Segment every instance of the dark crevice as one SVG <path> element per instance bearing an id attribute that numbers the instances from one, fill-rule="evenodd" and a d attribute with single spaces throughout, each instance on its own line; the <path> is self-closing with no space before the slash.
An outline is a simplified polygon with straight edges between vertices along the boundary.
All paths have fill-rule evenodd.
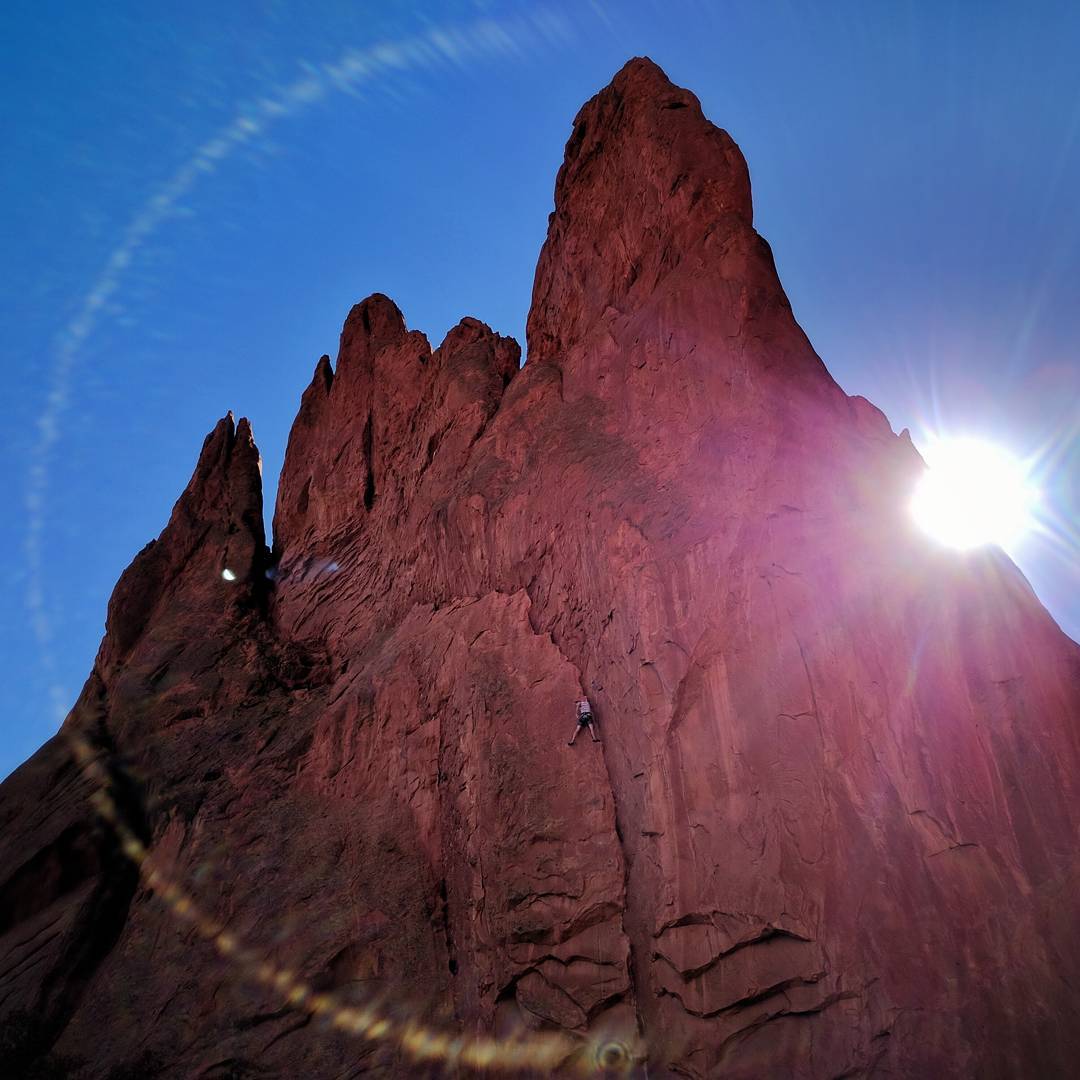
<path id="1" fill-rule="evenodd" d="M 253 1077 L 265 1074 L 265 1070 L 253 1061 L 239 1057 L 229 1057 L 216 1062 L 208 1066 L 197 1074 L 197 1080 L 243 1080 L 248 1077 Z"/>
<path id="2" fill-rule="evenodd" d="M 703 964 L 683 970 L 679 968 L 662 951 L 653 951 L 653 959 L 662 960 L 684 979 L 688 981 L 699 977 L 733 954 L 751 946 L 767 947 L 769 943 L 785 939 L 811 945 L 810 940 L 788 931 L 768 926 L 760 935 L 736 943 L 729 948 L 722 950 Z"/>
<path id="3" fill-rule="evenodd" d="M 430 467 L 441 442 L 443 435 L 443 431 L 439 430 L 432 434 L 428 439 L 425 452 L 425 459 L 420 470 L 420 476 Z"/>
<path id="4" fill-rule="evenodd" d="M 718 1048 L 722 1057 L 726 1055 L 730 1048 L 746 1040 L 768 1024 L 778 1021 L 789 1020 L 805 1020 L 821 1014 L 834 1005 L 841 1001 L 857 998 L 857 994 L 850 991 L 839 991 L 829 995 L 815 1005 L 805 1009 L 796 1009 L 782 1008 L 775 1012 L 770 1012 L 731 1034 L 721 1042 Z"/>
<path id="5" fill-rule="evenodd" d="M 659 996 L 672 997 L 690 1015 L 704 1019 L 711 1019 L 724 1015 L 737 1013 L 763 1003 L 774 997 L 781 997 L 789 990 L 816 985 L 826 973 L 822 972 L 809 976 L 797 976 L 780 981 L 758 992 L 711 1010 L 700 1010 L 689 1007 L 679 993 L 667 988 L 659 988 Z M 850 992 L 840 992 L 828 995 L 819 1003 L 803 1009 L 796 1009 L 786 1006 L 771 1016 L 807 1016 L 819 1013 L 838 1001 L 858 996 Z"/>
<path id="6" fill-rule="evenodd" d="M 363 431 L 362 441 L 365 469 L 365 480 L 363 498 L 365 509 L 371 511 L 376 497 L 376 492 L 373 459 L 373 432 L 372 417 L 369 412 Z M 366 321 L 367 316 L 365 311 L 364 317 Z"/>
<path id="7" fill-rule="evenodd" d="M 584 140 L 586 129 L 586 125 L 585 121 L 580 121 L 574 128 L 565 148 L 565 157 L 566 161 L 572 160 L 578 153 Z"/>
<path id="8" fill-rule="evenodd" d="M 292 1014 L 293 1010 L 289 1005 L 272 1011 L 238 1019 L 233 1023 L 236 1030 L 243 1031 L 251 1029 L 266 1023 L 281 1019 Z"/>
<path id="9" fill-rule="evenodd" d="M 606 1011 L 622 1003 L 626 1000 L 626 991 L 618 991 L 596 1002 L 591 1008 L 582 1010 L 586 1012 L 587 1020 L 587 1024 L 590 1025 L 600 1016 Z"/>
<path id="10" fill-rule="evenodd" d="M 636 947 L 634 929 L 628 923 L 628 908 L 634 885 L 631 879 L 633 856 L 626 843 L 621 817 L 627 812 L 620 799 L 608 759 L 606 740 L 601 740 L 601 751 L 604 769 L 612 796 L 614 815 L 614 830 L 622 858 L 623 870 L 623 904 L 620 914 L 620 920 L 628 948 L 627 975 L 629 986 L 628 997 L 633 1004 L 634 1014 L 639 1032 L 645 1030 L 641 996 L 642 982 L 639 978 L 639 965 L 644 969 L 644 962 L 640 950 Z"/>
<path id="11" fill-rule="evenodd" d="M 292 1023 L 272 1038 L 261 1050 L 261 1054 L 265 1055 L 268 1050 L 283 1039 L 303 1029 L 309 1025 L 312 1019 L 312 1015 L 308 1013 L 303 1013 Z"/>
<path id="12" fill-rule="evenodd" d="M 57 900 L 75 890 L 85 881 L 100 872 L 100 846 L 87 822 L 76 822 L 69 826 L 51 843 L 37 852 L 17 869 L 0 887 L 0 935 L 32 916 L 44 910 Z"/>
<path id="13" fill-rule="evenodd" d="M 446 943 L 448 971 L 454 977 L 458 971 L 458 962 L 452 927 L 450 922 L 449 911 L 447 881 L 444 877 L 440 883 L 438 892 L 439 896 L 439 909 L 438 916 Z"/>
<path id="14" fill-rule="evenodd" d="M 138 869 L 123 853 L 115 832 L 102 824 L 88 831 L 97 850 L 84 864 L 81 872 L 95 875 L 97 880 L 91 893 L 78 909 L 60 955 L 42 982 L 33 1012 L 40 1018 L 50 1049 L 71 1020 L 94 976 L 121 936 L 139 883 Z M 84 733 L 93 746 L 102 753 L 109 780 L 109 793 L 123 820 L 144 844 L 149 842 L 150 832 L 146 817 L 143 793 L 120 764 L 113 741 L 104 724 L 99 722 L 96 730 Z"/>

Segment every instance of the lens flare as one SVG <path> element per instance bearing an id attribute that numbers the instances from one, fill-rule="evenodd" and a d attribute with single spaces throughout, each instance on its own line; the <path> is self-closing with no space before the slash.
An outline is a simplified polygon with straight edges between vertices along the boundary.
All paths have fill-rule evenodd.
<path id="1" fill-rule="evenodd" d="M 988 544 L 996 544 L 1006 549 L 1016 544 L 1033 526 L 1037 493 L 1025 464 L 1000 447 L 975 438 L 936 439 L 923 453 L 929 467 L 917 487 L 911 506 L 915 521 L 927 534 L 948 547 L 965 550 Z"/>
<path id="2" fill-rule="evenodd" d="M 284 1006 L 327 1021 L 335 1029 L 371 1043 L 393 1044 L 416 1064 L 442 1064 L 455 1076 L 462 1069 L 474 1073 L 489 1070 L 545 1075 L 585 1077 L 627 1075 L 633 1064 L 633 1053 L 627 1044 L 610 1038 L 590 1044 L 572 1032 L 548 1031 L 505 1039 L 441 1029 L 419 1023 L 400 1002 L 396 1008 L 389 997 L 370 998 L 366 1003 L 347 1003 L 330 992 L 319 991 L 294 971 L 265 959 L 209 914 L 185 888 L 157 865 L 154 855 L 128 822 L 112 793 L 116 778 L 123 775 L 123 767 L 90 741 L 73 723 L 62 729 L 76 764 L 91 787 L 90 804 L 118 838 L 121 852 L 135 865 L 145 886 L 157 895 L 179 921 L 190 926 L 236 969 L 238 975 L 279 993 Z"/>

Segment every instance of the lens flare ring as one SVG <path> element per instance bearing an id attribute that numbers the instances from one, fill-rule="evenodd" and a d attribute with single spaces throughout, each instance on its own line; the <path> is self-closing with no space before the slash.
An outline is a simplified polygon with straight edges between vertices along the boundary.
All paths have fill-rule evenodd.
<path id="1" fill-rule="evenodd" d="M 629 1046 L 618 1039 L 608 1038 L 602 1041 L 598 1041 L 591 1046 L 589 1056 L 596 1071 L 605 1075 L 626 1075 L 631 1069 L 634 1062 L 634 1056 Z"/>

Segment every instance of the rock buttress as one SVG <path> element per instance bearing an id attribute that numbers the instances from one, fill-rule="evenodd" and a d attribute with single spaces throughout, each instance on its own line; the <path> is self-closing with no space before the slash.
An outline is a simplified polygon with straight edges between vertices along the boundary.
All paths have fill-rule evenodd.
<path id="1" fill-rule="evenodd" d="M 905 506 L 923 463 L 873 406 L 839 391 L 795 322 L 764 242 L 753 232 L 745 167 L 735 145 L 648 61 L 634 61 L 579 114 L 556 188 L 556 207 L 537 271 L 528 362 L 500 394 L 466 393 L 469 438 L 446 459 L 431 441 L 431 404 L 401 372 L 404 345 L 390 341 L 367 350 L 383 415 L 398 417 L 377 442 L 392 468 L 372 507 L 363 503 L 360 468 L 353 477 L 351 525 L 328 537 L 317 558 L 345 580 L 313 579 L 286 544 L 274 606 L 281 623 L 331 643 L 331 652 L 358 656 L 415 602 L 439 606 L 489 594 L 528 593 L 530 625 L 553 640 L 596 702 L 626 875 L 624 924 L 632 958 L 630 995 L 659 1065 L 701 1076 L 799 1067 L 815 1077 L 882 1064 L 930 1072 L 956 1060 L 970 1072 L 1060 1066 L 1070 1038 L 1040 969 L 1019 961 L 1024 951 L 1076 957 L 1072 933 L 1032 920 L 1027 889 L 1065 890 L 1075 869 L 1061 839 L 1074 829 L 1076 650 L 1055 628 L 1008 560 L 988 553 L 965 558 L 936 550 L 909 528 Z M 989 896 L 997 913 L 1033 936 L 991 943 L 969 924 Z M 934 1015 L 932 1039 L 915 1038 L 914 1018 Z M 956 975 L 956 958 L 974 947 L 983 959 Z M 1037 750 L 1027 742 L 1026 716 L 1038 716 Z M 992 1051 L 979 1033 L 988 1026 L 1005 1033 Z M 1037 819 L 1057 837 L 1048 841 L 1023 822 Z M 1055 1029 L 1048 1043 L 1020 1032 Z"/>

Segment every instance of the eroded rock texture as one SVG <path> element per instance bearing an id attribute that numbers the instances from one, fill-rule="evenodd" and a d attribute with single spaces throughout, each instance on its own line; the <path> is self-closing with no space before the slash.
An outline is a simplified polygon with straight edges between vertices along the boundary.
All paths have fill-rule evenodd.
<path id="1" fill-rule="evenodd" d="M 437 1022 L 472 1032 L 547 1028 L 644 1036 L 651 1077 L 1065 1077 L 1079 1059 L 1080 650 L 1059 631 L 1010 562 L 994 551 L 962 556 L 939 550 L 910 530 L 905 505 L 923 463 L 874 406 L 837 388 L 792 316 L 766 244 L 753 229 L 748 170 L 736 145 L 648 60 L 633 60 L 576 117 L 536 278 L 525 367 L 515 343 L 466 318 L 435 351 L 380 294 L 350 312 L 335 367 L 324 356 L 302 401 L 280 482 L 272 554 L 263 545 L 258 459 L 246 422 L 218 424 L 168 527 L 120 579 L 96 666 L 68 722 L 113 751 L 131 778 L 120 794 L 158 859 L 268 958 L 344 995 L 386 986 Z M 0 1010 L 32 1009 L 58 1052 L 83 1056 L 91 1077 L 150 1053 L 170 1077 L 412 1075 L 402 1058 L 334 1034 L 244 983 L 142 886 L 86 807 L 87 786 L 55 740 L 0 787 Z M 581 692 L 594 699 L 603 742 L 566 745 Z"/>

